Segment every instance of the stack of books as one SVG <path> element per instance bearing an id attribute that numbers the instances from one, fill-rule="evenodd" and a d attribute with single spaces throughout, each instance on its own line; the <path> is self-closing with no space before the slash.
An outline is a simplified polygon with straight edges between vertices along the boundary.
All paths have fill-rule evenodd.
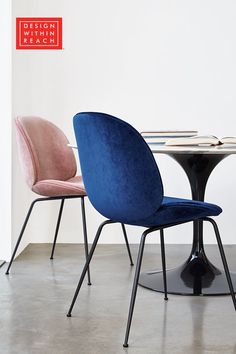
<path id="1" fill-rule="evenodd" d="M 144 138 L 149 145 L 164 144 L 171 140 L 177 140 L 181 138 L 186 139 L 190 138 L 194 136 L 199 132 L 195 130 L 188 130 L 190 131 L 184 130 L 165 130 L 167 131 L 161 130 L 163 131 L 145 131 L 141 132 L 142 137 Z"/>
<path id="2" fill-rule="evenodd" d="M 197 135 L 195 136 L 189 137 L 185 137 L 177 138 L 179 137 L 172 138 L 166 141 L 164 145 L 171 146 L 194 146 L 205 145 L 212 146 L 231 145 L 236 146 L 236 137 L 224 137 L 220 139 L 214 136 L 210 135 L 206 136 L 201 136 Z"/>

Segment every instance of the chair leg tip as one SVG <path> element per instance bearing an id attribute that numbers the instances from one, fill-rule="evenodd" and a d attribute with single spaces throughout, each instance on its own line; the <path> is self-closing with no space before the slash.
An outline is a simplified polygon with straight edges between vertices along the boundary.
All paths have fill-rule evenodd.
<path id="1" fill-rule="evenodd" d="M 4 274 L 9 275 L 9 271 L 5 271 L 7 272 Z"/>
<path id="2" fill-rule="evenodd" d="M 71 313 L 69 313 L 68 312 L 67 317 L 71 317 Z"/>
<path id="3" fill-rule="evenodd" d="M 51 256 L 50 259 L 51 260 L 55 259 Z"/>
<path id="4" fill-rule="evenodd" d="M 168 297 L 165 297 L 164 300 L 167 301 L 168 301 Z"/>
<path id="5" fill-rule="evenodd" d="M 123 346 L 125 348 L 129 347 L 129 345 L 124 343 Z"/>
<path id="6" fill-rule="evenodd" d="M 90 282 L 88 282 L 88 286 L 91 286 L 93 284 Z"/>
<path id="7" fill-rule="evenodd" d="M 134 263 L 132 262 L 129 264 L 132 266 L 134 266 Z"/>

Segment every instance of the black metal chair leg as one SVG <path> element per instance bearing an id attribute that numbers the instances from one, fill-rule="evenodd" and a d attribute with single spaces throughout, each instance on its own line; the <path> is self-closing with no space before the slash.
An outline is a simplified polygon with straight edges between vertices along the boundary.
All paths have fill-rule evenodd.
<path id="1" fill-rule="evenodd" d="M 38 199 L 37 199 L 32 202 L 28 211 L 24 222 L 19 236 L 15 247 L 9 264 L 7 270 L 5 274 L 9 274 L 9 271 L 10 269 L 15 256 L 20 243 L 26 227 L 30 216 L 33 208 L 35 204 L 35 203 L 39 201 Z"/>
<path id="2" fill-rule="evenodd" d="M 83 227 L 84 243 L 85 253 L 86 261 L 88 258 L 88 243 L 87 232 L 86 219 L 85 208 L 84 201 L 84 197 L 82 197 L 81 199 L 81 203 L 82 219 Z M 88 285 L 91 285 L 90 270 L 88 265 L 87 275 L 88 279 Z"/>
<path id="3" fill-rule="evenodd" d="M 232 281 L 229 270 L 223 247 L 219 231 L 218 227 L 216 223 L 213 219 L 209 218 L 205 218 L 204 220 L 209 221 L 213 226 L 215 233 L 219 249 L 221 257 L 225 272 L 229 288 L 232 299 L 234 306 L 236 312 L 236 302 L 235 293 Z"/>
<path id="4" fill-rule="evenodd" d="M 166 268 L 165 251 L 164 237 L 164 233 L 163 229 L 160 229 L 160 233 L 161 251 L 162 261 L 163 275 L 164 293 L 165 296 L 164 297 L 165 300 L 168 300 L 167 291 L 167 285 Z"/>
<path id="5" fill-rule="evenodd" d="M 126 245 L 130 261 L 130 265 L 133 266 L 134 264 L 133 262 L 131 253 L 129 244 L 126 231 L 125 226 L 123 223 L 121 224 L 123 232 Z"/>
<path id="6" fill-rule="evenodd" d="M 77 287 L 71 304 L 69 310 L 67 314 L 67 317 L 71 317 L 71 313 L 72 311 L 78 295 L 82 284 L 85 276 L 87 272 L 88 268 L 94 252 L 99 238 L 102 230 L 105 225 L 114 222 L 111 220 L 106 220 L 100 225 L 98 229 L 94 240 L 89 253 L 85 264 L 79 281 Z"/>
<path id="7" fill-rule="evenodd" d="M 125 337 L 123 347 L 128 347 L 128 341 L 129 335 L 132 319 L 135 302 L 136 298 L 138 282 L 141 268 L 142 261 L 145 242 L 146 237 L 150 230 L 146 230 L 142 235 L 140 243 L 138 256 L 137 259 L 135 274 L 134 278 L 132 291 L 130 303 L 128 318 Z"/>
<path id="8" fill-rule="evenodd" d="M 53 259 L 54 255 L 55 248 L 58 234 L 59 229 L 61 220 L 62 213 L 63 211 L 64 203 L 65 199 L 63 198 L 62 198 L 60 207 L 58 217 L 56 226 L 54 239 L 50 259 Z"/>

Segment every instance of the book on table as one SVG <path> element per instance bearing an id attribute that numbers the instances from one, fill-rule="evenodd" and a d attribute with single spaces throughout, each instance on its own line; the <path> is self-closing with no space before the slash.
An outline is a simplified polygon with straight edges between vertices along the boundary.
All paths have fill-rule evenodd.
<path id="1" fill-rule="evenodd" d="M 221 145 L 235 145 L 236 147 L 236 137 L 224 137 L 219 139 L 218 137 L 210 135 L 205 136 L 195 135 L 197 136 L 188 137 L 184 137 L 172 138 L 166 141 L 165 145 L 170 146 L 183 146 L 192 145 L 190 146 L 199 145 L 219 146 Z"/>
<path id="2" fill-rule="evenodd" d="M 163 144 L 167 142 L 169 140 L 175 138 L 185 137 L 185 138 L 194 136 L 199 132 L 195 130 L 160 130 L 158 131 L 144 131 L 140 133 L 144 139 L 145 139 L 148 144 Z"/>

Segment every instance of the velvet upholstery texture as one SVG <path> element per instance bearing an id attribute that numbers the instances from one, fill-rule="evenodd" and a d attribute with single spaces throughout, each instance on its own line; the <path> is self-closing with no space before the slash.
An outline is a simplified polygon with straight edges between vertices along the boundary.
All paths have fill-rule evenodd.
<path id="1" fill-rule="evenodd" d="M 147 217 L 153 214 L 161 204 L 163 196 L 163 190 L 161 178 L 152 153 L 147 147 L 145 142 L 137 131 L 125 122 L 107 115 L 98 113 L 82 113 L 74 117 L 74 125 L 84 183 L 90 199 L 95 208 L 103 215 L 110 219 L 119 220 L 123 222 L 134 221 L 141 218 Z M 96 171 L 93 175 L 90 171 Z"/>
<path id="2" fill-rule="evenodd" d="M 83 179 L 88 197 L 95 208 L 106 218 L 128 224 L 150 227 L 197 219 L 208 216 L 215 216 L 221 213 L 222 209 L 218 206 L 213 204 L 185 199 L 163 197 L 163 187 L 161 177 L 156 162 L 150 149 L 140 134 L 130 125 L 122 120 L 104 113 L 88 112 L 75 114 L 73 121 L 78 148 Z M 96 174 L 91 172 L 96 170 Z"/>
<path id="3" fill-rule="evenodd" d="M 76 176 L 66 181 L 52 180 L 43 180 L 38 182 L 34 185 L 33 185 L 32 189 L 35 193 L 46 196 L 52 196 L 71 195 L 75 195 L 86 196 L 86 192 L 84 186 L 83 181 L 81 176 Z"/>
<path id="4" fill-rule="evenodd" d="M 40 195 L 50 197 L 54 196 L 73 195 L 85 196 L 86 194 L 81 176 L 75 176 L 77 169 L 75 157 L 71 147 L 67 147 L 68 140 L 62 131 L 54 124 L 40 117 L 26 116 L 28 117 L 17 117 L 15 121 L 20 160 L 26 181 L 31 190 Z"/>

